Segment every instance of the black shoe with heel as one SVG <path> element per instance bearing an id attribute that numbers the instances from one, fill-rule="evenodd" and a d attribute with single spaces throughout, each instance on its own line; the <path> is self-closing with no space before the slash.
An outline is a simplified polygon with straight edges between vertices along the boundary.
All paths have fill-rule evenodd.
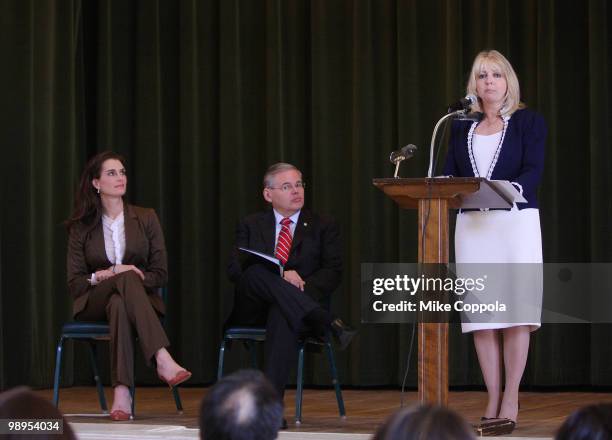
<path id="1" fill-rule="evenodd" d="M 331 329 L 332 333 L 339 345 L 341 350 L 345 350 L 348 346 L 355 335 L 356 335 L 357 331 L 352 328 L 344 323 L 340 318 L 337 318 L 332 321 L 331 325 Z"/>
<path id="2" fill-rule="evenodd" d="M 476 434 L 479 436 L 494 436 L 507 435 L 512 433 L 516 427 L 516 422 L 510 419 L 506 418 L 493 418 L 481 417 L 481 423 L 475 427 Z M 518 410 L 520 410 L 520 400 L 518 403 Z"/>
<path id="3" fill-rule="evenodd" d="M 484 420 L 479 425 L 475 427 L 476 434 L 479 436 L 495 436 L 506 435 L 511 434 L 514 430 L 516 426 L 516 422 L 506 418 L 500 418 L 490 419 L 483 418 Z"/>

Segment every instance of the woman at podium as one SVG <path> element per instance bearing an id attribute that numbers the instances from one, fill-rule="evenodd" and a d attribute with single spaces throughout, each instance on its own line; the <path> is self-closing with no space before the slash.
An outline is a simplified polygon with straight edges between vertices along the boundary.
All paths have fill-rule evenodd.
<path id="1" fill-rule="evenodd" d="M 516 73 L 507 59 L 498 50 L 480 52 L 475 58 L 467 85 L 467 93 L 477 96 L 477 101 L 471 108 L 481 116 L 478 121 L 454 121 L 444 171 L 445 175 L 459 177 L 482 177 L 492 180 L 506 180 L 511 182 L 528 202 L 513 205 L 511 210 L 460 210 L 457 216 L 455 236 L 456 263 L 542 263 L 541 235 L 537 193 L 544 166 L 544 150 L 547 128 L 542 116 L 526 108 L 520 100 L 520 89 Z M 515 427 L 519 408 L 519 386 L 526 364 L 531 332 L 540 327 L 539 312 L 536 318 L 521 323 L 519 319 L 504 323 L 462 323 L 463 333 L 473 332 L 475 346 L 488 393 L 488 402 L 482 419 L 500 419 L 500 425 Z M 532 303 L 541 304 L 542 289 L 529 289 Z M 520 286 L 514 283 L 512 295 L 525 293 Z M 505 371 L 505 387 L 502 394 L 502 366 Z"/>

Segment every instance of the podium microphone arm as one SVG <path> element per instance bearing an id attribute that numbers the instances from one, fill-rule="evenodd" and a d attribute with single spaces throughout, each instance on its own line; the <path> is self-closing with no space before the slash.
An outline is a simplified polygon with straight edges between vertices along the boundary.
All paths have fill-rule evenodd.
<path id="1" fill-rule="evenodd" d="M 438 130 L 442 123 L 446 120 L 453 117 L 464 114 L 466 112 L 463 110 L 459 110 L 454 112 L 449 113 L 442 117 L 436 124 L 432 135 L 430 147 L 430 158 L 428 172 L 427 177 L 432 179 L 434 170 L 433 169 L 435 142 Z"/>

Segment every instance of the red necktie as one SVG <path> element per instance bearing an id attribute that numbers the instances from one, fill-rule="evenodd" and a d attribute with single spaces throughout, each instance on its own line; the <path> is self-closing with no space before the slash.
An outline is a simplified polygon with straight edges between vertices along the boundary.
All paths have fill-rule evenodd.
<path id="1" fill-rule="evenodd" d="M 290 228 L 289 226 L 293 221 L 289 218 L 285 218 L 280 222 L 282 226 L 278 238 L 275 255 L 279 260 L 284 267 L 289 257 L 291 247 L 292 239 Z"/>

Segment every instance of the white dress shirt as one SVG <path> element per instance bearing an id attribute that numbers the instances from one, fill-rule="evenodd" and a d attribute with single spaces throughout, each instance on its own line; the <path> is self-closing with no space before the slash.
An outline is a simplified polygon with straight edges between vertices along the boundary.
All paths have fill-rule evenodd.
<path id="1" fill-rule="evenodd" d="M 126 246 L 124 216 L 123 211 L 115 219 L 111 219 L 108 215 L 102 215 L 102 224 L 104 239 L 105 249 L 108 260 L 114 265 L 122 264 Z M 98 283 L 94 272 L 91 277 L 90 283 L 94 285 Z"/>

